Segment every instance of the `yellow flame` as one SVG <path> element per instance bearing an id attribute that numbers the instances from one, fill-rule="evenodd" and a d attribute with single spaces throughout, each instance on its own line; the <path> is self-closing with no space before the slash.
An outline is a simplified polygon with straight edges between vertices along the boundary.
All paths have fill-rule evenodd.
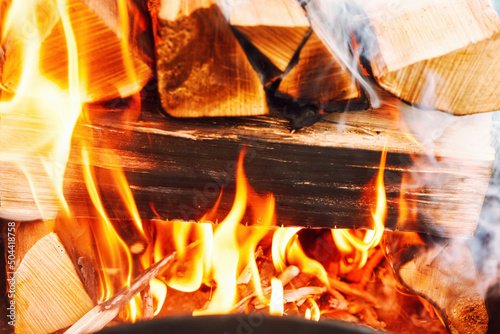
<path id="1" fill-rule="evenodd" d="M 280 272 L 286 268 L 286 259 L 287 247 L 291 240 L 301 228 L 290 227 L 288 228 L 280 228 L 276 230 L 273 236 L 272 247 L 272 259 L 276 270 Z"/>
<path id="2" fill-rule="evenodd" d="M 245 213 L 247 202 L 247 185 L 242 165 L 243 163 L 244 153 L 241 153 L 238 161 L 236 181 L 236 189 L 235 200 L 232 208 L 227 216 L 217 228 L 214 234 L 212 262 L 211 263 L 213 280 L 218 284 L 208 308 L 206 310 L 194 312 L 194 314 L 217 314 L 228 313 L 232 308 L 235 303 L 236 297 L 236 291 L 237 272 L 239 256 L 239 247 L 237 243 L 237 228 Z"/>
<path id="3" fill-rule="evenodd" d="M 130 36 L 130 21 L 128 8 L 127 3 L 128 5 L 128 0 L 118 0 L 118 10 L 120 18 L 120 28 L 122 36 L 126 38 L 120 38 L 121 44 L 122 52 L 125 71 L 131 80 L 131 85 L 135 86 L 130 90 L 135 91 L 139 91 L 141 87 L 140 87 L 137 76 L 137 72 L 135 67 L 131 56 L 130 49 L 129 41 L 127 37 Z"/>
<path id="4" fill-rule="evenodd" d="M 297 233 L 301 228 L 281 228 L 276 230 L 273 236 L 272 247 L 272 256 L 274 265 L 277 271 L 283 271 L 287 264 L 297 266 L 302 272 L 313 275 L 322 281 L 325 285 L 329 286 L 329 281 L 327 272 L 319 262 L 308 257 L 304 252 L 299 242 Z"/>
<path id="5" fill-rule="evenodd" d="M 142 237 L 146 238 L 144 230 L 142 224 L 142 220 L 140 216 L 134 199 L 128 182 L 121 168 L 116 168 L 112 174 L 114 180 L 118 187 L 119 194 L 126 205 L 128 211 L 132 217 L 135 224 Z M 118 166 L 115 161 L 114 165 Z"/>
<path id="6" fill-rule="evenodd" d="M 167 284 L 171 287 L 179 291 L 190 292 L 196 291 L 201 285 L 209 264 L 213 242 L 213 232 L 211 224 L 205 223 L 198 224 L 194 223 L 179 221 L 166 221 L 168 222 L 155 221 L 157 236 L 154 247 L 154 260 L 159 261 L 171 252 L 165 245 L 171 242 L 177 252 L 177 258 L 176 263 L 171 266 L 171 276 L 165 277 Z M 203 241 L 199 246 L 185 251 L 190 242 Z"/>
<path id="7" fill-rule="evenodd" d="M 283 287 L 283 286 L 281 281 L 273 276 L 271 283 L 272 290 L 271 295 L 269 306 L 269 311 L 271 315 L 283 316 L 284 310 Z"/>
<path id="8" fill-rule="evenodd" d="M 90 165 L 90 158 L 87 150 L 84 146 L 82 150 L 83 174 L 87 189 L 93 204 L 101 219 L 101 224 L 92 224 L 92 230 L 97 241 L 97 250 L 102 272 L 99 273 L 101 285 L 101 295 L 100 300 L 104 301 L 110 298 L 122 287 L 121 284 L 130 285 L 132 278 L 132 257 L 126 244 L 116 231 L 107 214 L 101 201 L 97 187 L 95 183 L 95 177 L 92 169 Z M 135 322 L 137 311 L 136 303 L 141 302 L 134 299 L 127 305 L 126 317 Z"/>
<path id="9" fill-rule="evenodd" d="M 306 314 L 305 318 L 311 320 L 315 321 L 319 321 L 321 316 L 321 313 L 318 305 L 314 299 L 310 298 L 308 298 L 308 301 L 311 306 L 311 307 L 306 310 Z M 307 311 L 309 311 L 309 313 L 307 316 Z"/>
<path id="10" fill-rule="evenodd" d="M 181 291 L 189 292 L 196 291 L 204 283 L 214 289 L 212 297 L 206 309 L 194 311 L 193 315 L 208 314 L 218 314 L 231 312 L 238 298 L 237 287 L 238 276 L 245 272 L 249 272 L 255 295 L 261 299 L 265 300 L 255 257 L 257 245 L 269 231 L 269 227 L 274 224 L 274 217 L 275 201 L 273 196 L 259 196 L 250 186 L 247 181 L 243 166 L 245 150 L 241 150 L 236 171 L 236 191 L 234 203 L 230 211 L 220 224 L 216 225 L 207 221 L 216 221 L 219 198 L 213 209 L 200 219 L 201 223 L 197 223 L 181 221 L 154 221 L 156 234 L 152 249 L 154 261 L 159 261 L 173 251 L 177 251 L 177 261 L 161 276 L 168 286 Z M 241 224 L 248 207 L 252 209 L 252 225 L 243 228 Z M 188 247 L 194 243 L 198 243 L 197 247 Z"/>
<path id="11" fill-rule="evenodd" d="M 167 294 L 167 286 L 161 280 L 157 279 L 153 279 L 150 283 L 152 294 L 157 306 L 154 312 L 154 316 L 158 315 L 165 301 Z"/>
<path id="12" fill-rule="evenodd" d="M 357 251 L 355 264 L 360 268 L 365 265 L 368 257 L 368 250 L 378 245 L 379 244 L 383 234 L 385 226 L 386 206 L 386 197 L 384 181 L 384 172 L 387 155 L 386 149 L 384 147 L 381 158 L 379 167 L 379 171 L 376 178 L 376 207 L 374 212 L 372 212 L 372 216 L 374 223 L 374 228 L 366 231 L 363 238 L 356 236 L 355 233 L 345 229 L 332 229 L 332 235 L 336 245 L 341 250 L 345 252 Z"/>
<path id="13" fill-rule="evenodd" d="M 0 135 L 2 139 L 0 143 L 0 160 L 17 165 L 25 174 L 29 181 L 35 201 L 39 207 L 42 217 L 47 218 L 45 208 L 38 202 L 39 194 L 48 192 L 46 179 L 51 180 L 53 196 L 64 210 L 69 211 L 63 195 L 63 178 L 69 155 L 71 139 L 75 125 L 81 113 L 80 87 L 76 44 L 71 24 L 69 20 L 65 1 L 51 2 L 39 0 L 13 1 L 6 15 L 2 32 L 1 45 L 6 46 L 8 56 L 15 59 L 10 62 L 12 67 L 21 68 L 19 78 L 14 78 L 14 74 L 4 72 L 4 80 L 17 81 L 16 94 L 3 94 L 0 103 Z M 42 40 L 50 27 L 47 22 L 59 18 L 62 22 L 68 53 L 69 88 L 65 91 L 42 75 L 38 66 Z M 45 5 L 53 6 L 51 16 L 41 18 L 36 10 Z M 44 166 L 45 178 L 40 178 L 40 166 Z"/>

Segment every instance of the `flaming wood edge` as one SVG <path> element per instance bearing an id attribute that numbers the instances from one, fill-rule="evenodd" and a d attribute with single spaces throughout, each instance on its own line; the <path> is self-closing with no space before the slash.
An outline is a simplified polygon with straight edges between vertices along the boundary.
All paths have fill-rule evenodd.
<path id="1" fill-rule="evenodd" d="M 134 296 L 144 290 L 148 285 L 161 271 L 169 266 L 176 258 L 176 253 L 173 254 L 152 265 L 137 277 L 130 285 L 130 287 L 125 287 L 107 301 L 96 306 L 86 314 L 66 331 L 63 333 L 68 334 L 76 334 L 93 333 L 98 331 L 105 327 L 108 323 L 114 319 L 118 314 Z"/>

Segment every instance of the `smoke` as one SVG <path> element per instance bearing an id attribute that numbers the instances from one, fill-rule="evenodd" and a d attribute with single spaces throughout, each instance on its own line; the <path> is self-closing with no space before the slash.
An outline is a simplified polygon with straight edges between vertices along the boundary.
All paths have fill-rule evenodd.
<path id="1" fill-rule="evenodd" d="M 380 98 L 369 80 L 360 73 L 356 57 L 352 51 L 352 39 L 355 38 L 358 43 L 359 57 L 369 59 L 378 52 L 378 43 L 370 24 L 367 14 L 394 17 L 417 5 L 421 5 L 421 1 L 410 2 L 403 0 L 311 0 L 304 3 L 314 30 L 341 62 L 361 84 L 369 96 L 373 106 L 378 107 Z M 474 145 L 484 148 L 484 137 L 488 137 L 496 151 L 494 168 L 474 238 L 468 242 L 481 277 L 480 285 L 486 288 L 500 283 L 500 111 L 482 116 L 493 116 L 493 130 L 491 134 L 479 129 L 472 129 L 471 133 L 463 134 L 459 142 L 467 148 L 454 148 L 471 154 L 471 159 L 475 159 Z M 441 163 L 434 158 L 436 145 L 441 141 L 449 141 L 448 129 L 462 122 L 473 122 L 481 117 L 480 115 L 459 117 L 433 110 L 423 110 L 401 103 L 399 108 L 407 128 L 426 150 L 429 158 L 424 162 L 438 168 Z M 435 99 L 436 86 L 443 79 L 431 73 L 426 73 L 426 82 L 421 104 L 427 105 Z M 455 166 L 464 176 L 475 171 L 466 167 Z M 429 182 L 439 182 L 439 180 L 421 180 L 416 180 L 418 188 Z M 500 14 L 500 0 L 491 0 L 493 7 Z M 464 138 L 468 138 L 464 145 Z"/>
<path id="2" fill-rule="evenodd" d="M 468 242 L 478 267 L 479 272 L 482 278 L 486 288 L 494 285 L 500 283 L 500 111 L 495 111 L 493 115 L 492 147 L 495 147 L 495 163 L 492 175 L 485 199 L 474 239 Z"/>
<path id="3" fill-rule="evenodd" d="M 492 0 L 493 7 L 494 7 L 497 13 L 500 13 L 500 0 Z"/>
<path id="4" fill-rule="evenodd" d="M 372 86 L 360 73 L 357 60 L 352 51 L 352 40 L 359 36 L 363 36 L 359 50 L 373 50 L 372 43 L 376 43 L 376 37 L 370 27 L 368 18 L 365 13 L 361 11 L 363 1 L 341 0 L 312 0 L 307 3 L 306 8 L 312 27 L 316 33 L 336 56 L 343 65 L 349 70 L 352 75 L 361 85 L 369 96 L 372 105 L 375 109 L 380 106 L 380 99 Z"/>

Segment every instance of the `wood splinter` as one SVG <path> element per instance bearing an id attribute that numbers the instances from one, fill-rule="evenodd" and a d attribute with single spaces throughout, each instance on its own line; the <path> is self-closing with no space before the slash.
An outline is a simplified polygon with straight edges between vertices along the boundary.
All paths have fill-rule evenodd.
<path id="1" fill-rule="evenodd" d="M 67 330 L 64 334 L 76 334 L 93 333 L 98 331 L 105 327 L 108 323 L 114 319 L 118 314 L 134 297 L 136 295 L 147 288 L 149 284 L 158 274 L 169 266 L 176 258 L 176 253 L 173 254 L 152 265 L 142 273 L 131 283 L 129 287 L 125 287 L 110 299 L 96 306 L 87 313 Z"/>
<path id="2" fill-rule="evenodd" d="M 153 319 L 154 315 L 154 311 L 153 298 L 151 286 L 152 285 L 148 284 L 145 289 L 141 291 L 142 314 L 142 316 L 143 320 L 149 320 Z"/>

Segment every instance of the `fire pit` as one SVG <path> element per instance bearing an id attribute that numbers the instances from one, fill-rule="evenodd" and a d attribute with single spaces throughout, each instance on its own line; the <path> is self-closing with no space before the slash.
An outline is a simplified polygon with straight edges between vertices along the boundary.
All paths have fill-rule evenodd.
<path id="1" fill-rule="evenodd" d="M 496 206 L 482 201 L 492 191 L 495 127 L 491 111 L 498 109 L 497 54 L 500 20 L 488 1 L 424 1 L 418 4 L 346 3 L 317 0 L 298 3 L 294 0 L 214 2 L 160 1 L 29 0 L 29 4 L 7 0 L 0 5 L 0 136 L 0 197 L 5 271 L 2 331 L 20 333 L 112 333 L 206 331 L 235 333 L 312 332 L 370 333 L 374 330 L 401 333 L 485 333 L 489 330 L 484 291 L 497 282 L 494 238 Z"/>

